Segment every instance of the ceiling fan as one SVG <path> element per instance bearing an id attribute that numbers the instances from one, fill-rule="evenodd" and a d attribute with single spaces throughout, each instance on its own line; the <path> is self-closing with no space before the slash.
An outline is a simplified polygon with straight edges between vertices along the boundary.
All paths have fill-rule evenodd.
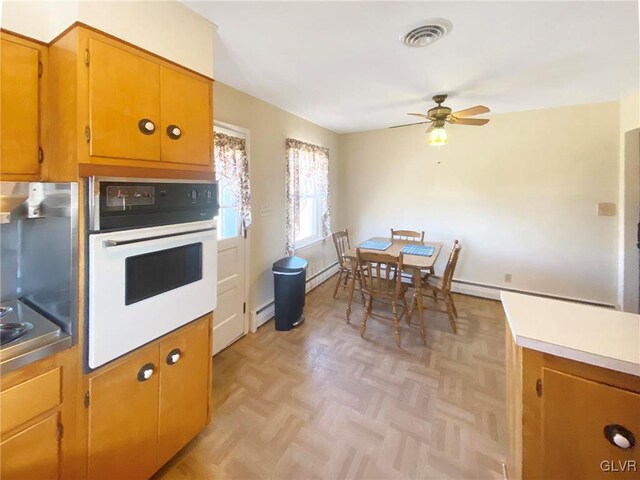
<path id="1" fill-rule="evenodd" d="M 449 107 L 442 105 L 448 96 L 447 95 L 434 95 L 433 100 L 438 105 L 428 110 L 426 114 L 418 113 L 409 113 L 407 114 L 426 118 L 428 120 L 420 122 L 393 126 L 388 128 L 397 128 L 414 125 L 430 123 L 425 133 L 430 133 L 429 141 L 429 145 L 444 145 L 448 143 L 447 135 L 444 127 L 446 123 L 463 125 L 482 126 L 489 122 L 489 119 L 467 118 L 477 115 L 491 112 L 488 107 L 480 105 L 454 112 Z"/>

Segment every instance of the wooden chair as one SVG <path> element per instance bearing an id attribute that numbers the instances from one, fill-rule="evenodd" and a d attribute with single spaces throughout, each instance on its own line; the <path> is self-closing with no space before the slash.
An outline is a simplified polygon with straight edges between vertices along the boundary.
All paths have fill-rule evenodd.
<path id="1" fill-rule="evenodd" d="M 451 285 L 452 279 L 458 260 L 461 248 L 461 244 L 455 239 L 446 267 L 443 274 L 440 278 L 433 275 L 427 274 L 422 277 L 421 287 L 423 296 L 429 297 L 437 301 L 441 300 L 445 303 L 447 312 L 453 333 L 457 333 L 457 329 L 455 320 L 458 316 L 451 292 Z M 417 291 L 413 298 L 409 318 L 411 318 L 417 301 Z"/>
<path id="2" fill-rule="evenodd" d="M 394 230 L 392 227 L 391 232 L 391 239 L 407 240 L 423 242 L 424 240 L 424 231 L 420 232 L 408 230 Z"/>
<path id="3" fill-rule="evenodd" d="M 336 298 L 339 287 L 347 288 L 349 280 L 351 279 L 352 271 L 351 259 L 345 258 L 345 254 L 351 247 L 347 228 L 346 230 L 339 231 L 332 234 L 333 241 L 335 246 L 339 264 L 339 273 L 338 280 L 333 293 L 333 298 Z"/>
<path id="4" fill-rule="evenodd" d="M 370 252 L 362 252 L 358 247 L 357 254 L 362 290 L 365 297 L 365 310 L 361 326 L 361 336 L 364 337 L 367 319 L 371 316 L 379 318 L 389 318 L 381 315 L 372 313 L 372 306 L 373 300 L 391 304 L 392 309 L 396 344 L 400 346 L 399 320 L 409 311 L 405 296 L 407 289 L 407 285 L 401 282 L 400 276 L 396 276 L 393 272 L 402 270 L 403 258 L 402 252 L 398 257 L 384 253 Z M 400 300 L 403 305 L 403 312 L 398 317 L 397 304 Z"/>

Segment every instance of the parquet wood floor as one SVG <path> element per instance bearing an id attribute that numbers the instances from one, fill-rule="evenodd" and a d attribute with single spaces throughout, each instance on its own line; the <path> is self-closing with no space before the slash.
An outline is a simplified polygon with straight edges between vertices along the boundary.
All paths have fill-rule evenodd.
<path id="1" fill-rule="evenodd" d="M 395 346 L 392 322 L 370 318 L 365 339 L 360 338 L 360 322 L 363 310 L 355 295 L 351 324 L 345 324 L 346 292 L 333 299 L 334 277 L 307 295 L 304 324 L 291 332 L 275 332 L 272 320 L 216 356 L 213 361 L 213 415 L 210 425 L 154 477 L 158 479 L 488 479 L 502 479 L 501 463 L 506 457 L 507 439 L 505 402 L 504 315 L 499 302 L 454 294 L 459 314 L 457 335 L 452 335 L 446 313 L 425 312 L 428 345 L 424 346 L 416 326 L 401 325 L 402 348 Z M 437 308 L 427 300 L 426 307 Z"/>

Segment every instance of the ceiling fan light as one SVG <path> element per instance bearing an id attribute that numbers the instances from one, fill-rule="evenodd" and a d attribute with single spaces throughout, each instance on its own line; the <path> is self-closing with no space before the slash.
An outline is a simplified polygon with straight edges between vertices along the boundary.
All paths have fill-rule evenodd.
<path id="1" fill-rule="evenodd" d="M 430 133 L 429 140 L 428 142 L 430 146 L 440 146 L 448 144 L 448 139 L 446 131 L 443 127 L 439 127 L 433 129 Z"/>

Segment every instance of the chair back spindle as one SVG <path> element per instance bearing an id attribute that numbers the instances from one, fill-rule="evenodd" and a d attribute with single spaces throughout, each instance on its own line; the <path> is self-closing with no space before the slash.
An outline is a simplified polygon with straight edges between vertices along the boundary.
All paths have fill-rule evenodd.
<path id="1" fill-rule="evenodd" d="M 392 227 L 391 232 L 391 238 L 394 239 L 414 241 L 424 242 L 424 231 L 419 232 L 410 230 L 394 230 Z"/>
<path id="2" fill-rule="evenodd" d="M 400 276 L 395 275 L 395 271 L 401 271 L 403 264 L 403 255 L 401 252 L 398 257 L 388 254 L 372 252 L 363 252 L 358 248 L 356 250 L 359 264 L 361 269 L 362 289 L 368 294 L 374 297 L 398 298 L 402 289 L 402 284 Z"/>

